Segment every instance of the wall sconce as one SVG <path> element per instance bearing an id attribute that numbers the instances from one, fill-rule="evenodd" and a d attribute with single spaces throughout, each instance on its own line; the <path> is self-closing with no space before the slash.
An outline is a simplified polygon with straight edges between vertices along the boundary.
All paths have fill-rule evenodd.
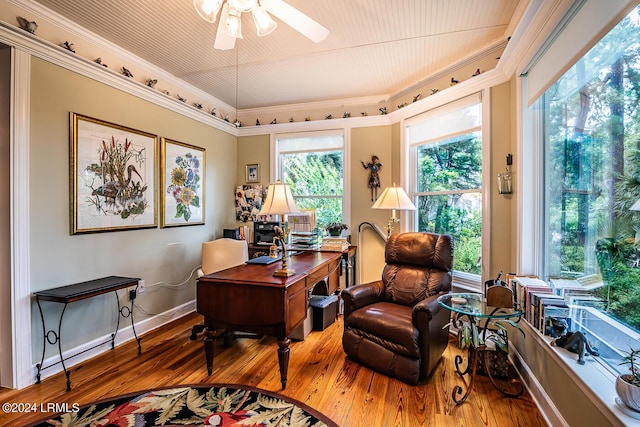
<path id="1" fill-rule="evenodd" d="M 513 157 L 511 153 L 506 156 L 506 172 L 497 174 L 498 193 L 509 197 L 512 193 L 512 177 L 511 166 Z"/>

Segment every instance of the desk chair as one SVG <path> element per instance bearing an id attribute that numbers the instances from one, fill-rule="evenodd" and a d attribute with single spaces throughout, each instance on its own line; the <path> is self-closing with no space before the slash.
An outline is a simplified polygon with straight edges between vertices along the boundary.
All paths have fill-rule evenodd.
<path id="1" fill-rule="evenodd" d="M 208 274 L 243 264 L 248 260 L 248 246 L 246 240 L 238 240 L 227 238 L 222 238 L 202 243 L 202 264 L 201 268 L 197 270 L 197 276 L 198 278 Z M 204 325 L 193 325 L 190 339 L 195 340 L 198 334 L 204 330 Z"/>

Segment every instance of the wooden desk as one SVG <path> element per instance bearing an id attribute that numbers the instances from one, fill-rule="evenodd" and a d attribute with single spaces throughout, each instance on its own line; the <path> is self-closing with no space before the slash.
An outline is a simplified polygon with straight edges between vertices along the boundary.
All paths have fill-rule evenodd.
<path id="1" fill-rule="evenodd" d="M 307 251 L 289 258 L 289 267 L 295 270 L 296 274 L 287 278 L 273 276 L 274 271 L 281 268 L 281 260 L 268 265 L 245 264 L 200 277 L 197 282 L 197 312 L 205 316 L 204 345 L 208 373 L 212 374 L 213 364 L 213 347 L 214 339 L 221 336 L 225 330 L 249 332 L 277 337 L 278 343 L 278 357 L 282 388 L 286 389 L 289 356 L 290 334 L 307 316 L 309 297 L 315 285 L 326 277 L 329 295 L 339 289 L 339 272 L 342 252 L 319 252 Z"/>
<path id="2" fill-rule="evenodd" d="M 67 379 L 67 392 L 71 389 L 70 373 L 66 368 L 62 354 L 61 337 L 61 329 L 63 316 L 68 304 L 74 302 L 111 292 L 115 293 L 119 315 L 114 333 L 111 336 L 111 348 L 115 347 L 115 338 L 119 327 L 120 317 L 130 317 L 134 335 L 138 345 L 138 353 L 141 354 L 140 340 L 137 336 L 133 318 L 133 299 L 129 307 L 125 306 L 121 307 L 117 291 L 129 287 L 133 287 L 137 289 L 139 278 L 135 278 L 115 276 L 110 276 L 102 278 L 40 291 L 34 293 L 40 314 L 43 331 L 43 348 L 41 361 L 37 365 L 36 384 L 41 381 L 41 371 L 61 363 Z M 46 331 L 44 317 L 40 301 L 49 301 L 64 304 L 59 320 L 57 332 L 53 330 Z M 47 342 L 52 345 L 58 344 L 60 362 L 46 366 L 43 366 Z M 90 350 L 106 343 L 107 341 L 84 351 Z"/>

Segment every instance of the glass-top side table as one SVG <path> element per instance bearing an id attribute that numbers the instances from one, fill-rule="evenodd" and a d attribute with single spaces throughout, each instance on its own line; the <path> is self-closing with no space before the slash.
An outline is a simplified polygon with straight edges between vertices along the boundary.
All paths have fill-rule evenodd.
<path id="1" fill-rule="evenodd" d="M 479 362 L 482 356 L 487 375 L 497 390 L 507 397 L 520 397 L 524 391 L 524 385 L 517 379 L 508 380 L 509 388 L 501 386 L 492 375 L 489 365 L 489 351 L 486 342 L 491 332 L 487 327 L 494 321 L 506 320 L 518 322 L 524 313 L 511 307 L 494 307 L 487 305 L 483 295 L 475 293 L 452 293 L 440 296 L 437 300 L 440 305 L 454 313 L 452 322 L 459 332 L 466 331 L 474 336 L 468 340 L 467 362 L 465 368 L 461 369 L 463 358 L 456 354 L 455 361 L 456 372 L 462 377 L 470 374 L 470 381 L 464 394 L 460 399 L 463 389 L 459 386 L 455 386 L 452 392 L 452 398 L 456 404 L 461 404 L 467 399 L 473 387 Z"/>

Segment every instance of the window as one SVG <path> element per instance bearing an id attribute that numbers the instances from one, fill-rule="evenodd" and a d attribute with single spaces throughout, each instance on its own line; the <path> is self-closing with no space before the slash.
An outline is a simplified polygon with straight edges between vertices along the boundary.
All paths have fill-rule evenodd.
<path id="1" fill-rule="evenodd" d="M 448 105 L 426 113 L 409 121 L 406 126 L 406 134 L 409 147 L 412 175 L 412 195 L 417 208 L 414 220 L 414 230 L 448 234 L 453 237 L 455 250 L 454 265 L 454 273 L 458 279 L 467 278 L 479 286 L 482 263 L 482 142 L 481 128 L 482 118 L 480 96 L 476 94 Z"/>
<path id="2" fill-rule="evenodd" d="M 565 291 L 565 298 L 571 307 L 572 330 L 584 331 L 600 350 L 601 358 L 614 370 L 619 370 L 620 350 L 627 350 L 629 345 L 638 346 L 637 340 L 640 334 L 640 213 L 634 205 L 640 198 L 640 67 L 640 21 L 637 7 L 545 92 L 541 100 L 544 135 L 544 228 L 543 266 L 544 276 L 551 282 L 569 279 L 588 285 L 576 290 Z"/>
<path id="3" fill-rule="evenodd" d="M 338 131 L 309 134 L 276 135 L 277 167 L 278 175 L 282 181 L 290 185 L 297 205 L 301 209 L 316 209 L 317 226 L 322 229 L 331 222 L 345 222 L 344 196 L 345 192 L 344 183 L 344 137 L 342 131 Z"/>

